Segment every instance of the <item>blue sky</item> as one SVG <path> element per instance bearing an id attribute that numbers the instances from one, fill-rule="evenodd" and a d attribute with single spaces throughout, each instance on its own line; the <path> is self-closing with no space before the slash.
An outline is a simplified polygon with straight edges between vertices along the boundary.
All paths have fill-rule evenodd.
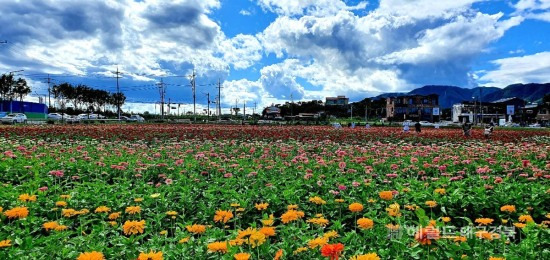
<path id="1" fill-rule="evenodd" d="M 43 79 L 50 73 L 57 84 L 65 81 L 115 91 L 114 71 L 118 68 L 125 74 L 119 84 L 128 98 L 126 110 L 138 112 L 153 110 L 159 99 L 157 82 L 167 82 L 167 98 L 176 103 L 191 104 L 192 96 L 188 76 L 195 70 L 197 74 L 197 101 L 200 109 L 206 106 L 206 93 L 211 93 L 211 100 L 217 97 L 216 84 L 220 79 L 223 87 L 221 101 L 224 107 L 234 106 L 235 102 L 251 107 L 254 102 L 261 106 L 293 100 L 323 99 L 327 96 L 346 95 L 355 101 L 385 92 L 403 92 L 425 85 L 453 85 L 463 87 L 488 86 L 504 87 L 513 83 L 550 82 L 550 0 L 382 0 L 378 1 L 344 0 L 101 0 L 88 1 L 54 0 L 49 1 L 31 0 L 25 1 L 8 0 L 0 7 L 1 17 L 0 40 L 7 40 L 8 44 L 0 45 L 0 73 L 24 69 L 23 75 L 33 85 L 34 95 L 43 95 L 48 91 Z"/>

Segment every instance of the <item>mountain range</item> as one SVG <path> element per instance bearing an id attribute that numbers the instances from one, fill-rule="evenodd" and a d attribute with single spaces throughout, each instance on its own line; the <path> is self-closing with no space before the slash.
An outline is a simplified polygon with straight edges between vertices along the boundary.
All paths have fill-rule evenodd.
<path id="1" fill-rule="evenodd" d="M 479 102 L 480 95 L 482 102 L 490 102 L 505 98 L 517 97 L 525 100 L 528 102 L 540 102 L 545 95 L 550 93 L 550 83 L 539 84 L 535 83 L 531 83 L 527 84 L 516 84 L 510 85 L 504 88 L 488 87 L 464 88 L 454 86 L 430 85 L 418 88 L 406 93 L 386 93 L 373 98 L 376 99 L 399 96 L 412 95 L 424 95 L 435 94 L 439 95 L 439 103 L 441 108 L 450 108 L 454 104 L 460 103 L 464 101 L 470 101 L 474 99 Z"/>

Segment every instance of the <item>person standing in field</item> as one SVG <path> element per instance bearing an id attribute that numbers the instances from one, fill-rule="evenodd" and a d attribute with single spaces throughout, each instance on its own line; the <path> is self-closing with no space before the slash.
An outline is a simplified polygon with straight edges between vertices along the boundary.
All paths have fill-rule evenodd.
<path id="1" fill-rule="evenodd" d="M 415 129 L 416 133 L 421 133 L 421 125 L 418 120 L 415 124 Z"/>
<path id="2" fill-rule="evenodd" d="M 462 125 L 463 132 L 465 137 L 470 137 L 471 135 L 471 131 L 472 125 L 468 122 L 467 122 Z"/>
<path id="3" fill-rule="evenodd" d="M 403 124 L 403 131 L 406 132 L 404 133 L 409 132 L 409 122 L 405 121 Z"/>

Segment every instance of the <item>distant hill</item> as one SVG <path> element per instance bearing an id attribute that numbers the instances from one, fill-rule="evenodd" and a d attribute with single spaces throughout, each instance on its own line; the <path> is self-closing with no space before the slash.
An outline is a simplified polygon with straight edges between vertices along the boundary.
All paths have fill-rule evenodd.
<path id="1" fill-rule="evenodd" d="M 440 106 L 443 108 L 450 108 L 454 104 L 459 103 L 463 101 L 470 100 L 474 97 L 478 100 L 481 92 L 481 97 L 483 102 L 490 102 L 505 98 L 517 97 L 525 100 L 529 102 L 536 102 L 542 100 L 545 94 L 550 94 L 550 83 L 541 84 L 531 83 L 529 84 L 516 84 L 508 86 L 503 89 L 493 87 L 459 88 L 461 87 L 452 86 L 430 85 L 415 89 L 407 93 L 387 93 L 379 95 L 374 99 L 385 98 L 395 96 L 414 95 L 416 94 L 421 95 L 438 94 Z"/>

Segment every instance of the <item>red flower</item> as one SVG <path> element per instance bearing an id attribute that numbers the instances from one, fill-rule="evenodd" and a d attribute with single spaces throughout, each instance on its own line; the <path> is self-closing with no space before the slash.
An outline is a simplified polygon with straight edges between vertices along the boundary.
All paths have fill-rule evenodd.
<path id="1" fill-rule="evenodd" d="M 327 244 L 322 247 L 321 250 L 322 255 L 330 258 L 330 260 L 338 260 L 339 255 L 340 255 L 344 248 L 344 245 L 340 243 L 336 244 Z"/>

